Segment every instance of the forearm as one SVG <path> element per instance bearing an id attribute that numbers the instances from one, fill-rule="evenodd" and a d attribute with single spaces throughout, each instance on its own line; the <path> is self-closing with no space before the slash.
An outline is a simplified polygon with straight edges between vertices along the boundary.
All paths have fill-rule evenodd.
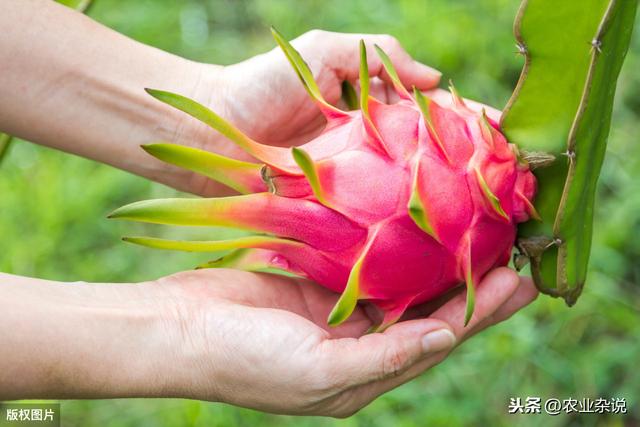
<path id="1" fill-rule="evenodd" d="M 19 277 L 0 273 L 0 400 L 31 398 L 89 398 L 167 396 L 179 394 L 180 368 L 176 351 L 180 351 L 173 323 L 159 315 L 164 301 L 158 298 L 153 285 L 61 283 Z"/>
<path id="2" fill-rule="evenodd" d="M 73 11 L 47 0 L 2 0 L 3 12 L 0 16 L 0 25 L 3 35 L 0 42 L 0 130 L 45 145 L 113 165 L 140 175 L 167 183 L 192 192 L 191 175 L 154 159 L 139 148 L 140 144 L 162 139 L 183 144 L 186 139 L 198 138 L 202 128 L 185 115 L 153 99 L 144 92 L 145 87 L 159 88 L 187 95 L 215 105 L 216 101 L 203 91 L 198 92 L 204 78 L 208 83 L 219 74 L 219 67 L 195 63 L 131 40 Z"/>

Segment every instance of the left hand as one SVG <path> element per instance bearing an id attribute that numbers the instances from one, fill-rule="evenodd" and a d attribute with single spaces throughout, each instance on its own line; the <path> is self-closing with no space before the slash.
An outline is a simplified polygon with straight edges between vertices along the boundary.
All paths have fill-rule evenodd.
<path id="1" fill-rule="evenodd" d="M 227 106 L 227 112 L 234 123 L 256 140 L 265 144 L 291 146 L 305 142 L 318 134 L 323 128 L 324 118 L 305 90 L 281 49 L 277 47 L 268 53 L 256 56 L 245 61 L 225 68 L 224 72 L 227 77 L 227 92 L 230 96 Z M 313 30 L 293 40 L 292 44 L 311 68 L 322 94 L 329 103 L 336 105 L 341 97 L 341 85 L 344 80 L 355 82 L 359 75 L 359 40 L 364 40 L 368 51 L 368 64 L 370 76 L 374 78 L 372 94 L 384 102 L 391 102 L 393 91 L 390 80 L 373 48 L 376 43 L 390 56 L 401 80 L 409 90 L 415 85 L 419 90 L 427 90 L 437 86 L 441 75 L 438 71 L 413 60 L 396 39 L 389 35 L 344 34 Z"/>
<path id="2" fill-rule="evenodd" d="M 140 145 L 156 141 L 165 141 L 196 147 L 231 157 L 248 159 L 247 155 L 219 134 L 186 114 L 151 98 L 143 89 L 154 88 L 181 94 L 204 104 L 259 142 L 284 146 L 299 145 L 321 132 L 324 122 L 319 110 L 309 98 L 296 74 L 279 48 L 231 66 L 197 63 L 133 41 L 56 2 L 13 0 L 4 2 L 0 22 L 4 34 L 0 39 L 0 62 L 3 66 L 0 82 L 0 130 L 24 139 L 109 164 L 182 190 L 203 195 L 218 195 L 229 193 L 230 189 L 177 167 L 157 160 L 140 149 Z M 372 94 L 384 101 L 395 94 L 389 88 L 389 79 L 372 47 L 379 44 L 392 59 L 403 83 L 409 88 L 413 85 L 424 91 L 437 86 L 440 73 L 411 59 L 395 39 L 387 35 L 340 34 L 314 30 L 291 42 L 308 63 L 326 100 L 336 104 L 340 99 L 343 80 L 357 81 L 359 66 L 359 40 L 363 38 L 369 50 L 369 70 L 372 77 Z M 32 28 L 44 28 L 48 37 L 44 37 Z"/>
<path id="3" fill-rule="evenodd" d="M 256 141 L 269 145 L 296 146 L 310 140 L 321 132 L 325 124 L 325 120 L 320 111 L 306 92 L 303 85 L 280 48 L 276 47 L 272 50 L 239 63 L 222 68 L 212 66 L 209 72 L 204 70 L 195 98 L 209 107 Z M 390 80 L 373 48 L 376 43 L 389 55 L 403 84 L 410 90 L 413 86 L 425 91 L 438 86 L 441 73 L 412 59 L 395 38 L 387 35 L 344 34 L 313 30 L 292 41 L 292 45 L 298 50 L 311 69 L 325 99 L 334 106 L 340 102 L 342 82 L 346 80 L 355 83 L 359 75 L 359 40 L 364 40 L 368 51 L 368 68 L 372 78 L 371 94 L 383 102 L 394 102 L 397 98 Z M 203 149 L 240 159 L 251 159 L 248 155 L 205 125 L 191 122 L 185 128 L 186 134 L 178 136 L 179 143 L 196 146 Z M 218 184 L 208 181 L 204 184 L 196 179 L 194 192 L 209 195 L 216 195 L 222 190 Z"/>

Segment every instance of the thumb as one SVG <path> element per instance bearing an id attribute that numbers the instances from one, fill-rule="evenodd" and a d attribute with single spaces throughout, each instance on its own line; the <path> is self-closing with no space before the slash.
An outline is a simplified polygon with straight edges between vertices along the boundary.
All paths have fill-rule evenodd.
<path id="1" fill-rule="evenodd" d="M 393 325 L 383 333 L 377 333 L 369 334 L 357 339 L 353 338 L 334 339 L 325 341 L 323 350 L 330 361 L 338 365 L 332 370 L 337 380 L 345 379 L 345 386 L 350 387 L 399 376 L 406 371 L 413 365 L 426 357 L 453 347 L 456 339 L 449 325 L 443 321 L 434 319 L 423 319 L 403 322 Z"/>

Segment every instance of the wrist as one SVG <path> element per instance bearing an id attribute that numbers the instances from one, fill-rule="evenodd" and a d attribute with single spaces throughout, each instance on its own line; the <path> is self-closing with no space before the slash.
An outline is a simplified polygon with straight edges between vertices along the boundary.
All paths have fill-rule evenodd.
<path id="1" fill-rule="evenodd" d="M 223 67 L 191 61 L 162 52 L 162 57 L 157 63 L 164 63 L 160 70 L 137 83 L 135 90 L 136 95 L 133 102 L 136 113 L 132 114 L 133 118 L 131 139 L 139 142 L 135 146 L 135 154 L 124 168 L 151 179 L 183 191 L 198 193 L 198 183 L 192 172 L 158 160 L 144 152 L 138 145 L 162 141 L 203 149 L 212 145 L 219 146 L 224 138 L 200 121 L 181 111 L 156 100 L 145 92 L 144 88 L 158 89 L 176 93 L 218 110 L 224 107 L 221 95 L 221 79 Z"/>
<path id="2" fill-rule="evenodd" d="M 211 401 L 226 401 L 230 375 L 236 375 L 229 369 L 228 356 L 235 357 L 234 349 L 226 346 L 226 342 L 217 334 L 217 330 L 224 331 L 224 323 L 219 320 L 225 317 L 228 309 L 223 302 L 225 298 L 225 286 L 219 286 L 227 280 L 225 274 L 216 270 L 204 276 L 193 271 L 182 272 L 159 279 L 150 284 L 158 309 L 155 321 L 164 332 L 166 349 L 156 364 L 168 373 L 157 389 L 161 390 L 158 396 L 187 398 Z"/>
<path id="3" fill-rule="evenodd" d="M 233 67 L 201 63 L 191 63 L 193 68 L 197 70 L 198 78 L 188 87 L 178 93 L 191 99 L 206 107 L 233 124 L 237 124 L 234 115 L 238 110 L 242 111 L 242 106 L 238 94 L 243 88 L 232 87 L 234 80 L 231 75 Z M 256 160 L 239 148 L 220 133 L 204 123 L 179 110 L 175 110 L 178 116 L 174 133 L 171 142 L 215 153 L 226 157 L 248 161 Z M 194 172 L 180 170 L 179 185 L 171 185 L 187 192 L 207 197 L 238 194 L 228 187 Z"/>
<path id="4" fill-rule="evenodd" d="M 60 283 L 2 275 L 0 290 L 3 296 L 3 309 L 0 315 L 0 340 L 3 344 L 0 354 L 0 399 L 35 398 L 95 398 L 165 396 L 176 395 L 176 378 L 178 339 L 174 325 L 163 310 L 168 305 L 162 301 L 153 284 L 108 284 Z"/>
<path id="5" fill-rule="evenodd" d="M 95 359 L 86 358 L 78 367 L 89 375 L 95 375 L 96 382 L 104 384 L 93 390 L 87 390 L 82 396 L 93 395 L 97 397 L 177 397 L 180 383 L 177 377 L 180 355 L 180 331 L 175 325 L 171 311 L 172 303 L 164 294 L 160 292 L 153 281 L 135 284 L 85 284 L 84 295 L 77 302 L 80 307 L 78 318 L 84 318 L 91 331 L 89 335 L 95 334 L 94 338 L 103 349 L 94 354 Z M 82 306 L 92 304 L 88 312 Z"/>
<path id="6" fill-rule="evenodd" d="M 189 384 L 190 368 L 188 354 L 184 347 L 185 339 L 189 333 L 179 321 L 180 305 L 172 292 L 167 292 L 160 283 L 154 281 L 135 284 L 86 284 L 87 289 L 84 298 L 96 299 L 100 300 L 86 316 L 86 320 L 99 335 L 95 338 L 106 348 L 96 354 L 95 362 L 83 363 L 83 370 L 96 376 L 96 381 L 103 381 L 105 386 L 80 394 L 84 397 L 92 394 L 97 397 L 184 397 L 185 386 Z"/>

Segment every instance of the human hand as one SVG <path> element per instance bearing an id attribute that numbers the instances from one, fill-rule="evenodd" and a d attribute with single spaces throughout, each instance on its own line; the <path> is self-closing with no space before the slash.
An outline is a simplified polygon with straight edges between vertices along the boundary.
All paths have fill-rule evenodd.
<path id="1" fill-rule="evenodd" d="M 360 305 L 347 322 L 333 329 L 326 326 L 326 317 L 339 295 L 305 281 L 279 276 L 218 269 L 191 271 L 140 284 L 118 284 L 60 283 L 0 274 L 0 342 L 0 400 L 39 399 L 151 397 L 179 397 L 223 402 L 277 413 L 326 415 L 340 417 L 354 413 L 381 394 L 408 381 L 446 358 L 455 343 L 459 344 L 484 328 L 506 319 L 538 295 L 530 279 L 520 278 L 513 272 L 502 267 L 490 273 L 477 287 L 476 309 L 468 327 L 463 327 L 465 303 L 463 292 L 448 301 L 409 309 L 406 319 L 388 328 L 384 333 L 364 334 L 378 319 L 378 313 Z"/>
<path id="2" fill-rule="evenodd" d="M 310 140 L 321 132 L 326 122 L 318 107 L 311 99 L 281 49 L 277 47 L 267 53 L 253 57 L 243 62 L 222 68 L 214 67 L 208 73 L 205 69 L 195 92 L 195 99 L 208 106 L 255 140 L 265 144 L 283 146 L 295 146 Z M 413 60 L 396 39 L 388 35 L 344 34 L 313 30 L 292 41 L 293 45 L 307 62 L 325 99 L 332 104 L 341 104 L 342 82 L 346 80 L 355 84 L 359 74 L 359 40 L 364 40 L 368 49 L 372 51 L 375 43 L 388 53 L 396 68 L 401 81 L 409 90 L 413 86 L 425 91 L 437 87 L 441 73 Z M 248 155 L 205 125 L 185 117 L 178 134 L 178 143 L 189 145 L 240 159 L 251 159 Z M 368 56 L 368 68 L 372 77 L 371 94 L 383 102 L 394 102 L 397 98 L 390 79 L 377 55 L 371 52 Z M 194 192 L 214 196 L 224 190 L 217 184 L 203 178 L 194 178 Z"/>
<path id="3" fill-rule="evenodd" d="M 231 121 L 257 140 L 265 144 L 290 146 L 297 145 L 310 139 L 321 131 L 324 125 L 324 117 L 304 89 L 302 84 L 280 48 L 276 47 L 268 53 L 256 56 L 246 61 L 225 68 L 227 90 L 232 100 L 226 106 Z M 413 85 L 422 91 L 437 87 L 441 74 L 437 71 L 413 60 L 394 37 L 387 35 L 344 34 L 317 30 L 312 30 L 292 41 L 292 45 L 297 49 L 308 64 L 314 75 L 322 94 L 329 103 L 338 104 L 342 94 L 342 81 L 356 82 L 359 75 L 359 40 L 363 40 L 370 51 L 376 43 L 389 54 L 401 80 L 409 90 Z M 374 80 L 372 94 L 386 103 L 391 95 L 395 96 L 389 75 L 385 72 L 378 55 L 371 53 L 368 57 L 369 73 Z"/>
<path id="4" fill-rule="evenodd" d="M 190 90 L 196 100 L 208 106 L 255 140 L 268 145 L 295 146 L 311 140 L 323 130 L 326 120 L 304 89 L 302 84 L 280 48 L 276 47 L 269 52 L 223 68 L 202 64 L 196 89 Z M 447 91 L 437 88 L 441 73 L 412 59 L 394 37 L 385 35 L 344 34 L 313 30 L 291 42 L 307 62 L 314 75 L 323 96 L 329 103 L 345 108 L 341 99 L 343 81 L 349 81 L 359 93 L 359 40 L 364 40 L 368 50 L 377 44 L 388 53 L 403 84 L 410 90 L 414 85 L 443 106 L 452 106 L 452 95 Z M 185 115 L 176 133 L 177 143 L 204 149 L 234 158 L 256 161 L 252 157 L 206 125 Z M 370 94 L 384 103 L 396 103 L 399 98 L 377 54 L 367 55 L 371 78 Z M 197 194 L 211 196 L 231 193 L 227 187 L 197 174 L 191 174 L 187 190 Z M 476 111 L 485 110 L 493 120 L 499 121 L 501 112 L 489 106 L 466 99 L 467 106 Z"/>
<path id="5" fill-rule="evenodd" d="M 332 292 L 304 281 L 279 276 L 249 273 L 232 270 L 202 270 L 177 274 L 160 280 L 156 287 L 170 297 L 159 300 L 172 302 L 163 312 L 168 313 L 165 322 L 173 332 L 166 335 L 182 339 L 170 345 L 179 350 L 174 366 L 181 366 L 181 380 L 171 388 L 175 396 L 218 401 L 275 413 L 321 415 L 343 417 L 352 414 L 382 394 L 412 379 L 442 361 L 455 346 L 487 327 L 504 320 L 534 299 L 538 294 L 529 278 L 519 278 L 512 270 L 501 268 L 490 273 L 478 287 L 476 309 L 468 327 L 463 327 L 465 305 L 464 294 L 459 294 L 435 310 L 427 305 L 410 310 L 414 319 L 395 324 L 382 333 L 364 334 L 375 321 L 376 313 L 361 305 L 344 324 L 334 328 L 327 327 L 326 318 L 338 296 Z"/>

